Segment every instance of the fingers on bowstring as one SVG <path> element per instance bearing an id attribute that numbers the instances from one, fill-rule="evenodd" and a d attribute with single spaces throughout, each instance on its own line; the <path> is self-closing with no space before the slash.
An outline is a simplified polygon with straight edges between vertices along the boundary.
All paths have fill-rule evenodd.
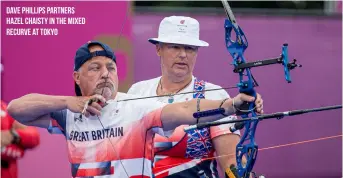
<path id="1" fill-rule="evenodd" d="M 92 104 L 87 107 L 87 112 L 91 113 L 89 114 L 93 116 L 95 115 L 100 116 L 101 114 L 101 109 L 102 107 L 97 103 L 93 102 Z"/>
<path id="2" fill-rule="evenodd" d="M 99 95 L 96 95 L 92 96 L 92 98 L 88 101 L 88 105 L 92 105 L 94 103 L 100 104 L 98 105 L 102 107 L 106 105 L 106 100 L 103 96 Z M 97 108 L 100 110 L 101 110 L 101 108 Z"/>
<path id="3" fill-rule="evenodd" d="M 82 113 L 85 117 L 89 117 L 91 115 L 86 109 L 86 111 Z"/>
<path id="4" fill-rule="evenodd" d="M 96 102 L 94 102 L 90 105 L 89 106 L 93 107 L 99 111 L 101 111 L 101 110 L 103 107 L 98 103 Z"/>
<path id="5" fill-rule="evenodd" d="M 86 117 L 95 116 L 96 115 L 100 116 L 101 113 L 99 113 L 101 112 L 97 110 L 93 107 L 87 107 L 86 111 L 81 114 L 84 115 Z"/>
<path id="6" fill-rule="evenodd" d="M 106 103 L 106 99 L 101 95 L 97 94 L 91 97 L 94 98 L 98 101 L 103 102 L 101 103 Z"/>
<path id="7" fill-rule="evenodd" d="M 90 105 L 87 109 L 87 113 L 88 112 L 90 116 L 96 116 L 94 115 L 100 116 L 101 114 L 102 113 L 95 108 L 91 106 Z"/>
<path id="8" fill-rule="evenodd" d="M 101 111 L 102 107 L 98 102 L 101 98 L 101 101 L 103 97 L 100 95 L 98 95 L 102 97 L 95 97 L 91 98 L 88 100 L 87 100 L 83 109 L 82 114 L 86 116 L 87 117 L 91 116 L 95 116 L 95 115 L 99 116 L 101 115 Z"/>

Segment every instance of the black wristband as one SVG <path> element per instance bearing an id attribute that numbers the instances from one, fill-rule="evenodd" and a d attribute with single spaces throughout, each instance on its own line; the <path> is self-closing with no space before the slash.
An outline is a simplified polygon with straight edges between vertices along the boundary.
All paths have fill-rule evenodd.
<path id="1" fill-rule="evenodd" d="M 223 99 L 219 107 L 220 108 L 222 108 L 222 106 L 226 100 L 230 99 L 229 98 L 225 98 L 224 101 Z M 227 117 L 228 116 L 230 115 L 226 115 L 225 112 L 220 114 L 222 114 L 222 115 Z M 225 108 L 224 109 L 225 111 Z"/>

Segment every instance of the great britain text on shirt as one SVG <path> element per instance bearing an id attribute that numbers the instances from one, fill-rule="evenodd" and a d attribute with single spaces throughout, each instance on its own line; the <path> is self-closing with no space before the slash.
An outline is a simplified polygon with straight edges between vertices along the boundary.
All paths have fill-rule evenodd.
<path id="1" fill-rule="evenodd" d="M 76 131 L 71 131 L 69 136 L 69 140 L 75 141 L 79 141 L 81 142 L 86 141 L 99 140 L 114 137 L 120 137 L 124 135 L 124 131 L 123 127 L 114 127 L 116 128 L 102 129 L 90 131 L 84 131 L 80 132 Z"/>

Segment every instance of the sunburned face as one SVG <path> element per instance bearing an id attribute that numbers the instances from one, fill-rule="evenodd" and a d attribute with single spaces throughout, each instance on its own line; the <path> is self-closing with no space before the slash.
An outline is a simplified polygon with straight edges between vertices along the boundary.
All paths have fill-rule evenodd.
<path id="1" fill-rule="evenodd" d="M 74 77 L 75 81 L 80 87 L 83 96 L 90 96 L 95 94 L 99 94 L 105 97 L 107 100 L 115 97 L 118 87 L 118 81 L 117 68 L 115 62 L 109 58 L 102 56 L 97 56 L 89 60 L 81 66 L 80 70 L 74 73 Z M 90 52 L 99 51 L 104 50 L 99 46 L 90 46 Z"/>
<path id="2" fill-rule="evenodd" d="M 195 46 L 185 45 L 174 44 L 162 43 L 164 44 L 160 44 L 156 45 L 157 55 L 161 57 L 162 71 L 165 74 L 172 76 L 180 77 L 180 78 L 192 75 L 196 60 L 198 49 L 199 48 Z"/>

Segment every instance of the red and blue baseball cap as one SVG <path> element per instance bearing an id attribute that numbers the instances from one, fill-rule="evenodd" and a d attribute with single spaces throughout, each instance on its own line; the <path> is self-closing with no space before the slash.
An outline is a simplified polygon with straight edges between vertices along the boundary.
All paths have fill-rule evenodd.
<path id="1" fill-rule="evenodd" d="M 74 71 L 76 71 L 86 62 L 94 57 L 99 56 L 103 56 L 107 57 L 111 59 L 116 63 L 116 57 L 112 49 L 107 45 L 98 41 L 90 41 L 80 47 L 76 52 L 75 58 L 74 61 Z M 104 49 L 100 51 L 95 51 L 91 53 L 88 48 L 95 45 L 98 45 L 102 47 Z M 75 82 L 75 92 L 77 96 L 82 96 L 81 91 L 78 85 Z"/>

